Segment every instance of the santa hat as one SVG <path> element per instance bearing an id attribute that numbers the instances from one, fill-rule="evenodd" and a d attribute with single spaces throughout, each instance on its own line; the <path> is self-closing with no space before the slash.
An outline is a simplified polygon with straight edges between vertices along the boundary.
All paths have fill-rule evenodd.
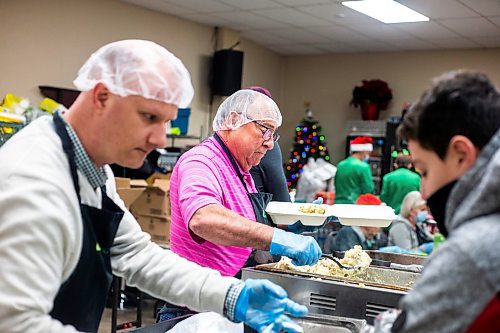
<path id="1" fill-rule="evenodd" d="M 375 195 L 371 194 L 367 193 L 369 194 L 363 194 L 359 196 L 355 203 L 355 204 L 364 205 L 380 205 L 384 203 L 378 198 Z"/>
<path id="2" fill-rule="evenodd" d="M 350 145 L 350 149 L 352 152 L 369 151 L 373 151 L 373 141 L 371 137 L 365 137 L 358 137 L 353 140 L 351 140 Z"/>

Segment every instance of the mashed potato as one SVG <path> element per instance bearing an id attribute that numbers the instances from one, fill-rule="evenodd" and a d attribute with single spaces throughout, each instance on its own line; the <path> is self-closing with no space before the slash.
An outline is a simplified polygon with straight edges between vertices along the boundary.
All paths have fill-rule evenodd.
<path id="1" fill-rule="evenodd" d="M 290 258 L 283 256 L 281 260 L 276 264 L 275 268 L 279 269 L 310 273 L 335 277 L 344 277 L 364 274 L 371 263 L 371 259 L 369 255 L 362 250 L 361 246 L 355 245 L 353 249 L 346 251 L 344 258 L 339 260 L 344 266 L 360 266 L 361 270 L 349 270 L 343 269 L 329 259 L 325 258 L 320 259 L 315 265 L 309 266 L 308 265 L 302 266 L 297 266 L 293 265 Z"/>
<path id="2" fill-rule="evenodd" d="M 303 213 L 310 214 L 324 214 L 326 210 L 325 208 L 320 205 L 316 204 L 307 204 L 309 205 L 304 205 L 299 207 L 298 210 Z"/>

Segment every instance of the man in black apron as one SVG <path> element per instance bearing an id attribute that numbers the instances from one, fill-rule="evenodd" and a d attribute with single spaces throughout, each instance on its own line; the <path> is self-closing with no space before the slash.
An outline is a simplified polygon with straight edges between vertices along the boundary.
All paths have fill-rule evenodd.
<path id="1" fill-rule="evenodd" d="M 171 238 L 171 247 L 173 251 L 186 258 L 208 267 L 218 270 L 223 274 L 241 278 L 241 268 L 280 260 L 280 255 L 287 255 L 300 265 L 315 263 L 321 255 L 321 249 L 314 238 L 295 234 L 278 228 L 264 211 L 274 195 L 256 189 L 249 171 L 251 167 L 257 165 L 268 150 L 272 149 L 279 136 L 275 131 L 281 123 L 281 114 L 276 104 L 266 94 L 250 89 L 244 89 L 233 94 L 219 107 L 214 122 L 214 134 L 198 146 L 185 153 L 176 164 L 171 179 L 172 230 L 188 227 L 184 235 L 178 233 Z M 158 320 L 163 321 L 186 313 L 187 309 L 167 304 L 160 310 Z M 228 256 L 235 257 L 243 257 L 240 252 L 234 252 L 232 247 L 253 248 L 240 262 L 225 260 Z M 221 193 L 229 193 L 220 201 L 211 205 L 205 204 Z M 299 222 L 294 226 L 297 234 L 303 232 L 306 228 Z M 183 178 L 187 167 L 195 177 Z M 202 156 L 206 151 L 215 152 L 212 158 Z M 188 196 L 192 199 L 187 204 L 179 198 Z M 191 210 L 197 210 L 190 219 L 186 218 Z M 233 216 L 227 224 L 227 213 Z M 210 174 L 209 179 L 200 176 Z M 194 202 L 195 206 L 185 209 Z M 203 231 L 197 228 L 201 223 Z M 240 229 L 243 224 L 247 230 Z"/>
<path id="2" fill-rule="evenodd" d="M 188 106 L 193 95 L 189 74 L 181 61 L 163 47 L 150 41 L 126 40 L 106 45 L 93 54 L 81 69 L 74 83 L 81 93 L 69 110 L 55 112 L 54 117 L 43 117 L 34 121 L 8 141 L 0 150 L 2 173 L 0 180 L 0 260 L 2 267 L 0 274 L 0 332 L 97 332 L 113 274 L 122 277 L 126 283 L 159 298 L 188 306 L 195 311 L 215 311 L 233 321 L 242 321 L 259 331 L 269 326 L 276 333 L 289 318 L 283 312 L 298 316 L 306 315 L 307 309 L 288 300 L 285 291 L 268 281 L 243 282 L 231 277 L 221 277 L 219 273 L 183 259 L 151 242 L 149 235 L 143 232 L 116 192 L 113 175 L 108 164 L 117 163 L 129 167 L 140 167 L 149 151 L 166 145 L 166 123 L 176 116 L 178 106 Z M 255 318 L 266 318 L 257 322 Z"/>
<path id="3" fill-rule="evenodd" d="M 272 149 L 278 136 L 276 130 L 281 124 L 281 115 L 278 107 L 274 101 L 265 95 L 255 91 L 245 89 L 236 92 L 227 98 L 219 108 L 215 116 L 213 125 L 214 135 L 181 156 L 174 169 L 171 179 L 170 193 L 172 212 L 172 229 L 183 231 L 171 236 L 171 247 L 173 251 L 186 258 L 202 265 L 216 269 L 225 275 L 237 275 L 242 267 L 255 264 L 254 258 L 250 257 L 251 249 L 267 251 L 274 255 L 286 255 L 299 265 L 314 264 L 321 255 L 321 249 L 314 238 L 295 234 L 276 227 L 266 214 L 265 209 L 271 198 L 271 194 L 257 191 L 251 177 L 249 171 L 252 166 L 257 165 L 268 150 Z M 198 177 L 183 177 L 188 171 Z M 190 201 L 182 200 L 186 196 L 190 196 Z"/>

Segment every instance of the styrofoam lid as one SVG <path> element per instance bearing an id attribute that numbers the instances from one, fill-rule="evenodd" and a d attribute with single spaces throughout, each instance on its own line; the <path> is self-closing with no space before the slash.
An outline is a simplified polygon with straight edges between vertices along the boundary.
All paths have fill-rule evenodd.
<path id="1" fill-rule="evenodd" d="M 367 205 L 345 204 L 335 204 L 329 207 L 327 214 L 338 217 L 342 225 L 366 226 L 381 227 L 387 227 L 396 217 L 393 210 L 390 206 L 378 205 Z"/>

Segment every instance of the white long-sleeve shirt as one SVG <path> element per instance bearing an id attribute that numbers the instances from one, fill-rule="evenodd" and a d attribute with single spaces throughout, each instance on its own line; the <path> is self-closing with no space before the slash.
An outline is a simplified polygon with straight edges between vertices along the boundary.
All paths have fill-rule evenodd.
<path id="1" fill-rule="evenodd" d="M 78 200 L 72 182 L 68 162 L 50 117 L 44 117 L 35 121 L 13 137 L 0 150 L 0 332 L 76 332 L 73 327 L 63 325 L 49 315 L 55 298 L 61 285 L 67 280 L 79 261 L 82 242 L 82 222 Z M 156 297 L 167 300 L 172 303 L 185 305 L 194 310 L 222 312 L 227 291 L 237 279 L 221 277 L 219 273 L 196 265 L 152 243 L 148 234 L 142 232 L 134 217 L 125 208 L 115 189 L 114 179 L 110 169 L 106 167 L 109 177 L 106 185 L 108 196 L 124 209 L 125 214 L 120 224 L 111 252 L 113 274 L 124 278 L 128 285 L 135 286 Z M 79 171 L 80 192 L 82 203 L 96 207 L 101 206 L 101 192 L 92 188 L 85 177 Z M 79 304 L 74 304 L 76 312 Z"/>

